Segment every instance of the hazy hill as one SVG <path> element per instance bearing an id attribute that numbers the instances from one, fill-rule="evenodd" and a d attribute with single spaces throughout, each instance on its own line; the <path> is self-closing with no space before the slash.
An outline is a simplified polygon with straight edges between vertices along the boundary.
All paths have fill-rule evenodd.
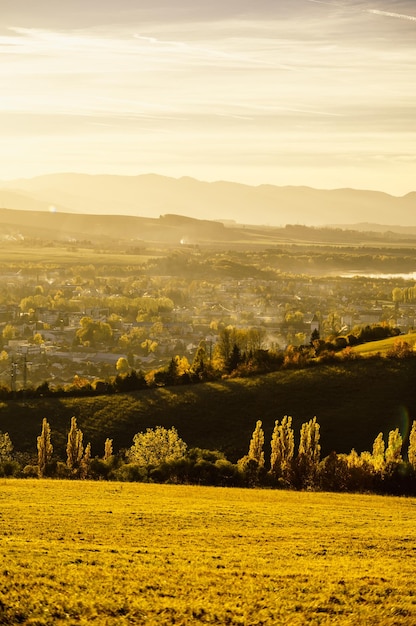
<path id="1" fill-rule="evenodd" d="M 220 220 L 233 220 L 241 224 L 268 224 L 277 226 L 296 223 L 309 225 L 346 224 L 362 222 L 389 224 L 393 221 L 402 225 L 415 225 L 416 191 L 399 198 L 382 192 L 347 189 L 321 190 L 306 187 L 279 187 L 271 185 L 252 186 L 222 181 L 209 183 L 186 177 L 177 179 L 152 174 L 132 176 L 91 175 L 66 173 L 47 175 L 29 179 L 22 179 L 1 183 L 0 188 L 0 205 L 8 208 L 46 210 L 53 206 L 60 210 L 81 213 L 131 215 L 156 218 L 162 214 L 173 213 L 199 219 Z"/>
<path id="2" fill-rule="evenodd" d="M 71 239 L 82 240 L 98 240 L 105 239 L 137 241 L 153 241 L 169 243 L 195 243 L 205 241 L 231 241 L 238 235 L 219 222 L 200 220 L 174 215 L 164 215 L 157 219 L 120 215 L 103 215 L 81 214 L 65 212 L 36 211 L 5 209 L 0 208 L 0 237 L 7 238 L 34 237 L 44 239 L 67 241 Z"/>
<path id="3" fill-rule="evenodd" d="M 409 227 L 395 233 L 391 228 L 387 231 L 374 224 L 374 231 L 298 225 L 288 225 L 284 227 L 270 226 L 241 225 L 234 222 L 223 222 L 197 219 L 179 215 L 169 214 L 162 215 L 158 218 L 151 218 L 111 214 L 88 214 L 59 211 L 8 209 L 0 208 L 0 240 L 15 241 L 33 239 L 67 242 L 115 243 L 125 245 L 126 240 L 133 251 L 140 243 L 152 243 L 173 245 L 184 244 L 206 244 L 242 246 L 253 245 L 272 245 L 286 243 L 308 242 L 326 244 L 382 245 L 384 243 L 414 243 L 416 235 L 416 228 Z"/>

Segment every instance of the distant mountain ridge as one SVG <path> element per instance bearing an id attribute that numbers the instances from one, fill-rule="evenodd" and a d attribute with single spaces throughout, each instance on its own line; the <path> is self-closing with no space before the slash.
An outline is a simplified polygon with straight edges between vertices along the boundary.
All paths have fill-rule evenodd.
<path id="1" fill-rule="evenodd" d="M 399 198 L 382 192 L 350 189 L 321 190 L 308 187 L 280 187 L 272 185 L 253 186 L 224 181 L 206 182 L 186 177 L 177 179 L 153 174 L 130 176 L 64 173 L 46 175 L 28 179 L 21 179 L 0 183 L 0 207 L 17 209 L 62 211 L 71 213 L 123 215 L 156 218 L 165 214 L 175 214 L 202 220 L 232 220 L 240 224 L 283 226 L 287 224 L 302 224 L 314 226 L 363 223 L 376 224 L 398 224 L 402 227 L 416 226 L 416 191 Z"/>

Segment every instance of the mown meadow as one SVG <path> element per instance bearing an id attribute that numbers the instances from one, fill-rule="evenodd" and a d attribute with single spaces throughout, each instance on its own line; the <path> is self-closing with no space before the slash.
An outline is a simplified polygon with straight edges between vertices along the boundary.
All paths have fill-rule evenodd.
<path id="1" fill-rule="evenodd" d="M 142 624 L 160 626 L 173 624 L 286 625 L 410 625 L 416 623 L 416 593 L 414 589 L 416 546 L 416 499 L 360 495 L 122 483 L 8 479 L 0 482 L 0 545 L 2 564 L 0 571 L 0 623 L 44 626 L 64 624 Z"/>

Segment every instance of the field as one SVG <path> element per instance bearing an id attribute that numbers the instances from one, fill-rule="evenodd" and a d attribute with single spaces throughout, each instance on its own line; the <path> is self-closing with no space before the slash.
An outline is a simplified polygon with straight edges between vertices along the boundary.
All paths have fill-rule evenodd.
<path id="1" fill-rule="evenodd" d="M 134 484 L 17 480 L 3 480 L 0 484 L 1 555 L 0 586 L 0 624 L 23 624 L 41 626 L 60 624 L 151 625 L 190 624 L 269 625 L 407 625 L 416 624 L 416 593 L 414 589 L 416 546 L 416 500 L 370 496 Z"/>
<path id="2" fill-rule="evenodd" d="M 384 356 L 388 351 L 393 349 L 397 341 L 405 342 L 414 347 L 416 340 L 416 333 L 412 332 L 398 337 L 392 337 L 381 340 L 366 343 L 352 347 L 352 351 L 363 356 L 370 356 L 378 353 Z"/>
<path id="3" fill-rule="evenodd" d="M 112 251 L 78 247 L 70 244 L 66 247 L 60 245 L 48 247 L 42 246 L 34 247 L 24 246 L 4 246 L 0 253 L 0 264 L 14 265 L 18 266 L 26 263 L 29 268 L 51 266 L 61 267 L 65 265 L 78 264 L 89 265 L 87 264 L 97 265 L 101 264 L 124 267 L 129 264 L 129 261 L 137 265 L 144 263 L 156 255 L 138 255 L 126 256 L 125 252 Z"/>

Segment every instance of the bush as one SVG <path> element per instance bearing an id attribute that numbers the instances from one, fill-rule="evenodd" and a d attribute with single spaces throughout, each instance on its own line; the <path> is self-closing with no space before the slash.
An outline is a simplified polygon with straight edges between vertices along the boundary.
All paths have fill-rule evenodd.
<path id="1" fill-rule="evenodd" d="M 147 469 L 134 463 L 128 463 L 121 466 L 115 470 L 112 474 L 112 479 L 123 482 L 146 482 L 148 479 L 148 474 Z"/>
<path id="2" fill-rule="evenodd" d="M 36 465 L 26 465 L 23 469 L 23 476 L 26 478 L 38 478 L 39 476 L 39 467 Z"/>
<path id="3" fill-rule="evenodd" d="M 58 461 L 56 465 L 56 477 L 60 479 L 66 479 L 71 477 L 71 471 L 66 464 L 60 461 Z"/>
<path id="4" fill-rule="evenodd" d="M 241 475 L 242 479 L 243 485 L 251 487 L 256 487 L 265 482 L 267 474 L 265 467 L 259 464 L 258 460 L 249 456 L 250 455 L 246 455 L 238 460 L 237 467 Z"/>
<path id="5" fill-rule="evenodd" d="M 149 469 L 149 479 L 153 482 L 162 483 L 185 484 L 192 483 L 192 475 L 194 464 L 193 460 L 186 458 L 182 458 L 163 463 L 158 466 Z"/>
<path id="6" fill-rule="evenodd" d="M 338 455 L 334 450 L 330 455 L 324 458 L 320 463 L 318 467 L 318 475 L 317 479 L 320 488 L 325 491 L 347 491 L 349 480 L 349 471 L 348 464 L 345 457 Z"/>
<path id="7" fill-rule="evenodd" d="M 117 467 L 114 455 L 107 460 L 102 459 L 97 457 L 93 458 L 90 463 L 90 474 L 93 479 L 105 479 L 107 480 L 111 478 L 111 474 Z"/>
<path id="8" fill-rule="evenodd" d="M 20 473 L 20 466 L 18 462 L 11 460 L 7 460 L 0 463 L 0 477 L 9 477 L 18 476 Z"/>
<path id="9" fill-rule="evenodd" d="M 221 486 L 241 486 L 243 481 L 242 480 L 242 476 L 237 466 L 229 461 L 225 459 L 218 459 L 215 463 L 218 473 L 217 475 L 218 479 L 218 484 Z"/>

